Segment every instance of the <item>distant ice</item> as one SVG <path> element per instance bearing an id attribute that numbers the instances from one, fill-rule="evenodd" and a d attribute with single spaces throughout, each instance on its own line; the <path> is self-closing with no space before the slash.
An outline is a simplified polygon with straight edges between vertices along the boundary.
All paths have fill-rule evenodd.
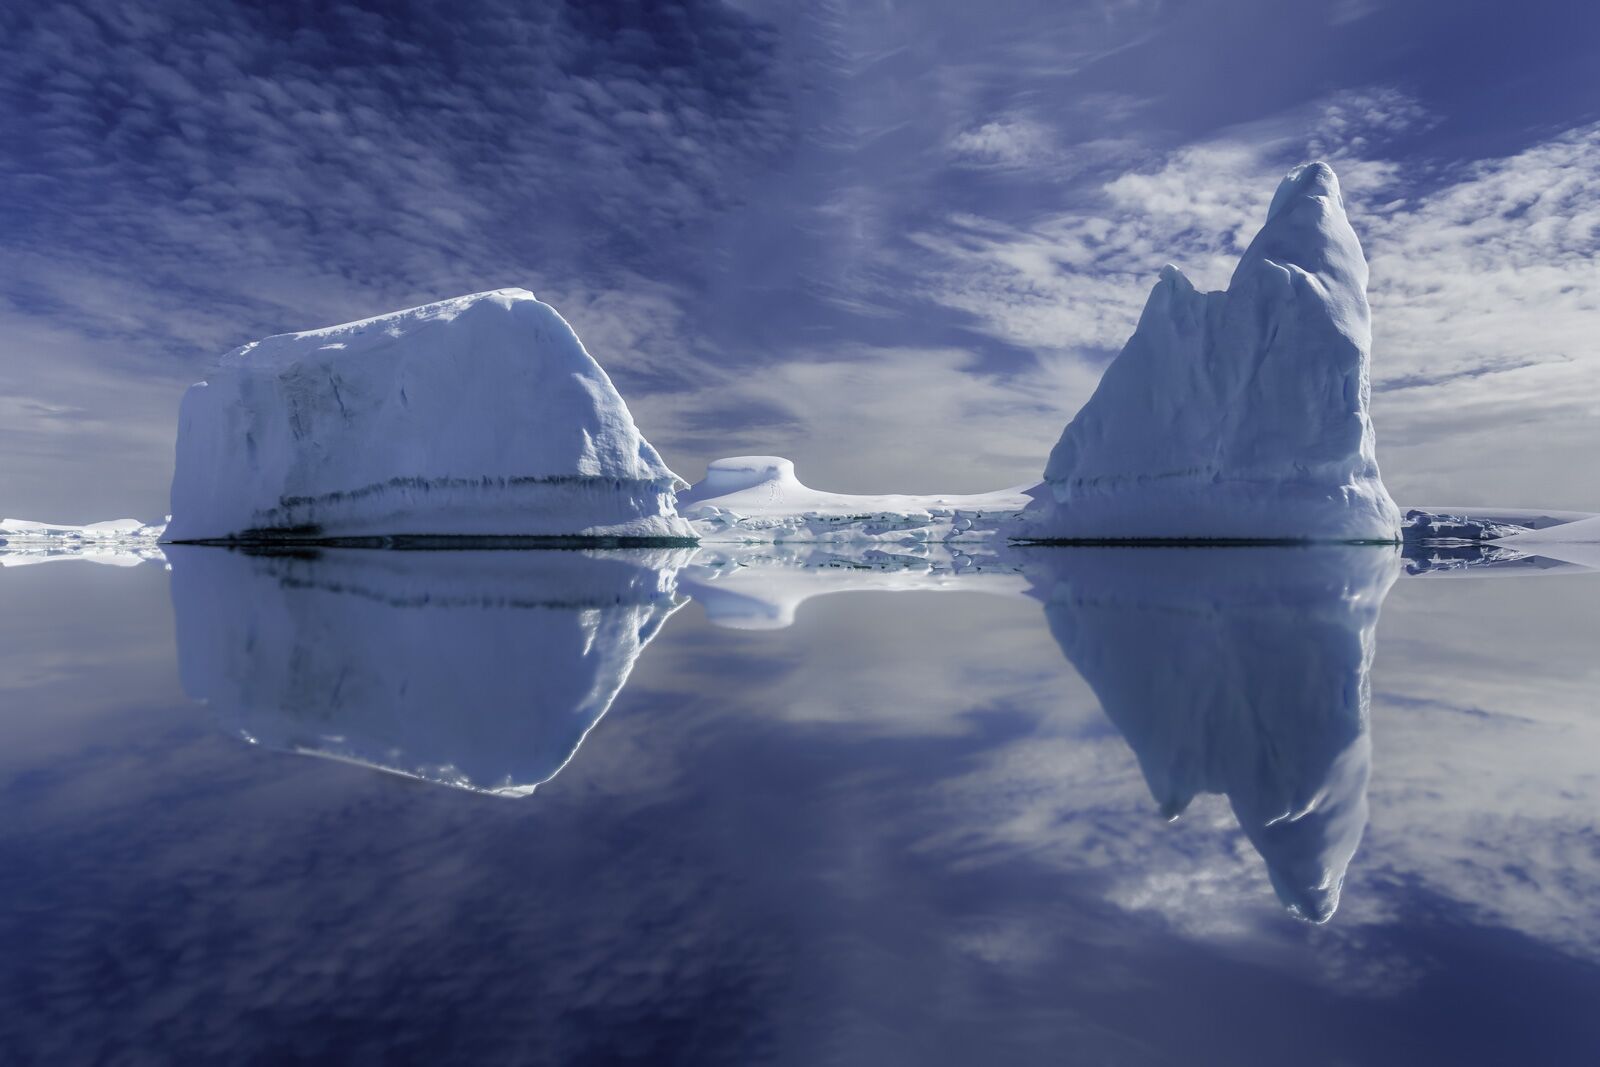
<path id="1" fill-rule="evenodd" d="M 335 327 L 270 337 L 227 353 L 207 380 L 190 388 L 181 407 L 169 537 L 175 541 L 245 537 L 331 538 L 394 535 L 689 537 L 692 530 L 674 513 L 672 493 L 681 482 L 639 432 L 610 379 L 558 313 L 523 289 L 504 289 L 448 300 Z"/>
<path id="2" fill-rule="evenodd" d="M 1559 559 L 1575 564 L 1600 569 L 1600 514 L 1575 521 L 1506 536 L 1494 542 L 1498 546 L 1522 552 Z"/>
<path id="3" fill-rule="evenodd" d="M 1279 184 L 1264 226 L 1246 250 L 1225 292 L 1199 293 L 1175 266 L 1165 267 L 1125 348 L 1106 370 L 1094 394 L 1064 431 L 1046 466 L 1045 480 L 1027 514 L 1028 536 L 1044 539 L 1093 540 L 1150 539 L 1392 541 L 1399 537 L 1400 515 L 1379 477 L 1369 405 L 1370 316 L 1366 295 L 1367 263 L 1345 213 L 1337 178 L 1326 164 L 1314 163 L 1295 169 Z"/>
<path id="4" fill-rule="evenodd" d="M 936 542 L 990 538 L 1015 521 L 1029 501 L 1024 486 L 982 494 L 880 495 L 848 495 L 815 490 L 799 482 L 792 461 L 776 456 L 739 456 L 712 461 L 703 479 L 677 496 L 678 511 L 691 522 L 701 542 L 873 541 L 878 542 Z"/>
<path id="5" fill-rule="evenodd" d="M 7 518 L 0 520 L 0 567 L 14 567 L 47 562 L 78 559 L 108 565 L 126 567 L 164 558 L 159 543 L 165 531 L 165 523 L 147 524 L 135 519 L 110 520 L 83 525 L 76 525 Z"/>

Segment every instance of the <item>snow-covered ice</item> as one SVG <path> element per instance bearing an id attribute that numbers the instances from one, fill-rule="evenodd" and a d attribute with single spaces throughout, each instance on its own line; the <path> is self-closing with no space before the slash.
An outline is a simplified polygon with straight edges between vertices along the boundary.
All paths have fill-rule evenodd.
<path id="1" fill-rule="evenodd" d="M 1273 886 L 1284 905 L 1298 917 L 1322 923 L 1337 909 L 1342 879 L 1366 826 L 1371 743 L 1368 731 L 1369 680 L 1379 608 L 1401 569 L 1399 551 L 1377 546 L 1321 545 L 1204 552 L 1105 548 L 1037 549 L 1027 570 L 1055 638 L 1133 750 L 1158 809 L 1169 818 L 1179 816 L 1198 793 L 1226 794 L 1242 829 L 1266 863 Z"/>
<path id="2" fill-rule="evenodd" d="M 1164 267 L 1133 335 L 1055 446 L 1027 517 L 1027 537 L 1095 541 L 1131 539 L 1393 541 L 1399 536 L 1400 516 L 1379 476 L 1369 402 L 1370 315 L 1366 296 L 1367 264 L 1345 212 L 1337 179 L 1326 163 L 1311 163 L 1289 173 L 1274 195 L 1265 224 L 1247 248 L 1225 292 L 1199 293 L 1175 266 Z"/>
<path id="3" fill-rule="evenodd" d="M 815 490 L 798 481 L 792 461 L 776 456 L 741 456 L 714 460 L 702 480 L 677 496 L 678 512 L 691 521 L 701 542 L 871 541 L 912 543 L 979 539 L 992 536 L 1015 520 L 1028 503 L 1025 486 L 981 494 L 885 495 L 848 495 Z"/>
<path id="4" fill-rule="evenodd" d="M 335 549 L 316 554 L 250 555 L 200 545 L 169 548 L 181 682 L 190 697 L 207 702 L 226 728 L 268 748 L 349 761 L 428 781 L 503 795 L 524 795 L 559 772 L 620 691 L 638 655 L 679 604 L 674 577 L 689 551 L 656 549 L 612 554 L 580 552 L 414 552 Z"/>
<path id="5" fill-rule="evenodd" d="M 271 537 L 314 539 L 407 535 L 689 538 L 693 533 L 673 509 L 673 491 L 682 484 L 640 432 L 610 379 L 558 313 L 525 290 L 512 288 L 471 295 L 334 327 L 276 336 L 228 352 L 206 381 L 189 388 L 181 407 L 169 540 Z"/>

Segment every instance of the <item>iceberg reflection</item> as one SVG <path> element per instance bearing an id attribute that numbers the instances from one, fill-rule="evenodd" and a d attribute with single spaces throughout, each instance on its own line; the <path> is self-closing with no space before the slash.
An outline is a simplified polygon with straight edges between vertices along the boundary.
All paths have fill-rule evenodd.
<path id="1" fill-rule="evenodd" d="M 169 547 L 182 685 L 244 737 L 273 748 L 351 761 L 424 780 L 504 795 L 525 795 L 558 773 L 621 690 L 639 653 L 683 600 L 675 594 L 675 574 L 687 552 L 661 551 L 609 555 L 581 552 L 400 552 L 336 550 L 291 554 L 250 554 L 213 548 Z"/>
<path id="2" fill-rule="evenodd" d="M 1226 795 L 1245 835 L 1262 857 L 1280 900 L 1295 916 L 1324 922 L 1336 911 L 1343 876 L 1365 830 L 1371 753 L 1368 718 L 1374 633 L 1382 601 L 1401 569 L 1395 549 L 1358 546 L 1311 547 L 1209 550 L 1108 548 L 1038 551 L 1026 567 L 1056 640 L 1135 753 L 1147 784 L 1163 815 L 1174 819 L 1202 792 Z"/>
<path id="3" fill-rule="evenodd" d="M 1369 681 L 1379 609 L 1403 565 L 1398 549 L 1370 546 L 1235 549 L 1033 548 L 950 561 L 892 556 L 758 559 L 695 551 L 569 552 L 414 552 L 347 550 L 257 555 L 198 546 L 170 549 L 182 682 L 236 733 L 272 748 L 345 760 L 429 781 L 504 795 L 525 795 L 560 771 L 621 690 L 637 657 L 687 595 L 705 600 L 708 621 L 721 626 L 785 627 L 803 600 L 838 590 L 962 589 L 1042 600 L 1050 633 L 1133 751 L 1161 813 L 1175 819 L 1200 792 L 1225 795 L 1286 908 L 1311 922 L 1327 921 L 1338 905 L 1341 882 L 1366 826 L 1371 747 L 1368 729 Z"/>

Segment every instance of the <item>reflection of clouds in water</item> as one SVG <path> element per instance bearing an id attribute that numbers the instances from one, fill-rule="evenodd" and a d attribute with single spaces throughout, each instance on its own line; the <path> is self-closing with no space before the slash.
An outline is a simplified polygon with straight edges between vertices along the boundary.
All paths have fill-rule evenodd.
<path id="1" fill-rule="evenodd" d="M 1508 582 L 1399 583 L 1380 630 L 1373 800 L 1375 815 L 1368 852 L 1376 892 L 1420 883 L 1485 924 L 1504 926 L 1583 958 L 1600 961 L 1600 844 L 1594 814 L 1600 807 L 1600 724 L 1600 663 L 1593 655 L 1594 628 L 1600 604 L 1600 577 Z"/>
<path id="2" fill-rule="evenodd" d="M 982 863 L 971 842 L 991 837 L 1005 855 L 1032 836 L 1059 843 L 1137 803 L 1128 781 L 1118 781 L 1112 807 L 1071 787 L 1127 760 L 1096 716 L 1076 719 L 1063 746 L 1045 740 L 1063 725 L 1059 705 L 1099 703 L 1134 755 L 1160 811 L 1178 814 L 1200 793 L 1224 793 L 1291 912 L 1326 921 L 1366 822 L 1365 791 L 1371 756 L 1365 717 L 1373 622 L 1396 568 L 1387 550 L 1335 548 L 1214 552 L 1127 550 L 1034 551 L 983 572 L 958 575 L 940 560 L 861 568 L 767 563 L 697 579 L 684 554 L 596 559 L 576 556 L 345 554 L 315 562 L 202 553 L 174 576 L 190 691 L 209 694 L 244 733 L 278 747 L 354 759 L 438 781 L 521 792 L 557 773 L 611 701 L 681 590 L 707 596 L 706 613 L 721 624 L 722 589 L 773 608 L 791 626 L 801 601 L 821 593 L 857 590 L 833 612 L 801 612 L 798 625 L 780 634 L 699 635 L 700 655 L 725 657 L 722 670 L 762 675 L 760 712 L 802 729 L 831 729 L 859 739 L 961 737 L 974 742 L 973 764 L 1004 762 L 1010 782 L 997 796 L 966 797 L 966 812 L 984 811 L 991 824 L 978 830 L 955 818 L 944 843 L 954 864 Z M 1166 832 L 1124 826 L 1077 841 L 1072 863 L 1120 871 L 1109 898 L 1137 912 L 1159 912 L 1190 933 L 1237 933 L 1253 925 L 1229 906 L 1263 892 L 1228 824 Z M 1580 908 L 1585 879 L 1536 879 L 1524 865 L 1457 855 L 1452 863 L 1502 899 L 1538 894 Z M 863 590 L 969 590 L 1014 595 L 1024 570 L 1033 584 L 1058 645 L 1099 697 L 1045 653 L 1041 628 L 1000 600 L 972 596 L 867 597 Z M 690 700 L 706 686 L 705 663 L 681 659 L 659 672 L 657 691 Z M 659 752 L 626 754 L 658 784 L 686 773 Z M 1055 781 L 1021 788 L 1041 753 L 1053 751 Z M 1169 858 L 1156 869 L 1115 845 L 1136 838 Z M 1023 725 L 987 738 L 977 725 L 983 713 L 1009 715 Z M 1057 812 L 1020 802 L 1029 790 L 1056 797 Z M 600 770 L 620 757 L 611 750 L 586 755 Z M 1588 825 L 1580 816 L 1569 831 L 1578 845 Z M 1490 909 L 1504 921 L 1528 908 Z M 926 656 L 929 644 L 961 654 Z"/>
<path id="3" fill-rule="evenodd" d="M 1598 923 L 1564 895 L 1535 901 L 1493 870 L 1461 871 L 1460 858 L 1524 869 L 1540 884 L 1590 885 L 1588 858 L 1549 831 L 1591 817 L 1559 775 L 1582 766 L 1583 752 L 1550 752 L 1576 729 L 1588 660 L 1553 666 L 1551 697 L 1504 707 L 1500 677 L 1545 641 L 1570 659 L 1582 645 L 1542 631 L 1581 623 L 1594 597 L 1567 583 L 1541 616 L 1503 600 L 1525 583 L 1405 581 L 1388 598 L 1377 665 L 1377 691 L 1531 717 L 1502 728 L 1473 714 L 1378 704 L 1372 821 L 1335 920 L 1321 928 L 1284 919 L 1258 858 L 1220 797 L 1199 796 L 1178 825 L 1163 823 L 1134 753 L 1056 646 L 1036 603 L 1002 596 L 840 594 L 803 607 L 783 633 L 737 633 L 704 626 L 698 606 L 678 612 L 638 660 L 614 708 L 571 763 L 530 801 L 514 804 L 238 745 L 169 713 L 107 717 L 97 740 L 16 777 L 0 844 L 25 862 L 0 865 L 0 894 L 31 903 L 0 917 L 0 942 L 11 948 L 0 1047 L 81 1056 L 90 1034 L 161 1032 L 166 1047 L 217 1060 L 237 1047 L 356 1061 L 386 1047 L 433 1059 L 662 1060 L 689 1048 L 697 1062 L 1021 1061 L 1070 1046 L 1083 1058 L 1139 1062 L 1216 1051 L 1214 1029 L 1232 1033 L 1239 1049 L 1274 1047 L 1271 1027 L 1313 1026 L 1332 997 L 1410 997 L 1446 972 L 1457 983 L 1488 962 L 1549 973 L 1540 944 L 1469 941 L 1475 917 L 1579 954 Z M 1123 655 L 1095 612 L 1172 613 L 1220 588 L 1198 579 L 1130 594 L 1105 570 L 1058 577 L 1077 654 Z M 1351 1063 L 1397 1057 L 1380 1022 L 1353 1015 L 1325 1046 Z M 1468 1047 L 1486 1011 L 1434 1027 L 1441 1059 Z M 325 606 L 298 631 L 337 642 L 346 609 Z M 1526 630 L 1483 652 L 1483 618 L 1498 611 Z M 1197 617 L 1226 629 L 1228 598 L 1217 594 Z M 1150 1003 L 1182 1004 L 1150 1032 Z M 1492 809 L 1503 803 L 1521 822 L 1503 834 Z M 277 587 L 240 617 L 277 610 Z M 1250 659 L 1216 657 L 1243 680 Z M 1514 1023 L 1535 1009 L 1496 1004 Z"/>

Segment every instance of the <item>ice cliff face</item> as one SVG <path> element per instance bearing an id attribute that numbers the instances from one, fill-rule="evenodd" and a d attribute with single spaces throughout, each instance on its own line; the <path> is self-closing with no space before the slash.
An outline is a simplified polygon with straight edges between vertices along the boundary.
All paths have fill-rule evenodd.
<path id="1" fill-rule="evenodd" d="M 340 326 L 272 337 L 229 352 L 209 379 L 190 388 L 181 407 L 170 541 L 236 537 L 321 538 L 400 535 L 692 537 L 672 505 L 678 479 L 639 432 L 610 379 L 558 313 L 523 289 L 504 289 L 450 300 Z"/>
<path id="2" fill-rule="evenodd" d="M 1041 539 L 1397 540 L 1401 517 L 1380 479 L 1368 409 L 1370 333 L 1366 261 L 1345 213 L 1336 175 L 1325 163 L 1312 163 L 1293 170 L 1279 185 L 1263 228 L 1247 248 L 1225 292 L 1199 293 L 1176 267 L 1165 267 L 1126 346 L 1055 447 L 1020 534 Z"/>

